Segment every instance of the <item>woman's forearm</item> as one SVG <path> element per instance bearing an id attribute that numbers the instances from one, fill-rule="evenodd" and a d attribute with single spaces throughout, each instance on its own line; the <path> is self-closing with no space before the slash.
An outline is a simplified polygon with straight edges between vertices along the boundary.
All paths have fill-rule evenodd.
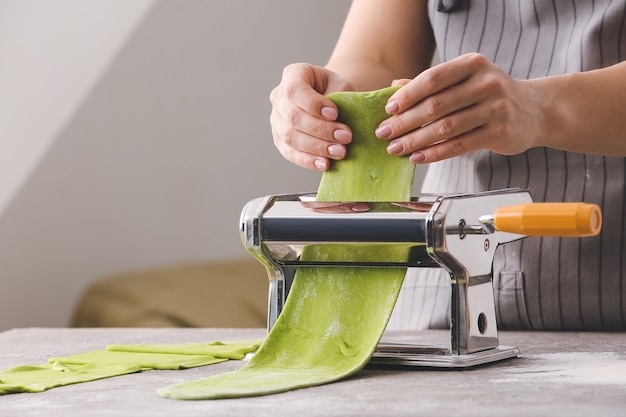
<path id="1" fill-rule="evenodd" d="M 427 2 L 423 0 L 354 0 L 338 41 L 328 62 L 326 68 L 341 75 L 354 83 L 358 90 L 365 91 L 389 86 L 394 79 L 412 78 L 430 66 L 435 48 L 435 43 L 427 12 Z"/>
<path id="2" fill-rule="evenodd" d="M 537 79 L 526 81 L 537 93 L 537 101 L 543 109 L 544 118 L 541 122 L 545 132 L 537 146 L 545 146 L 575 152 L 619 156 L 626 156 L 626 61 L 613 66 L 598 70 Z"/>

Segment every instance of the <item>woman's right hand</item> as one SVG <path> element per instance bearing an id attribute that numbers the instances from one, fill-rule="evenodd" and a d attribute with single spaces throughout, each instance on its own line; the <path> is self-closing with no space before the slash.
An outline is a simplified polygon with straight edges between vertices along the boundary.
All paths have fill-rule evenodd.
<path id="1" fill-rule="evenodd" d="M 297 63 L 285 67 L 280 84 L 270 93 L 272 108 L 270 119 L 274 144 L 286 159 L 300 166 L 310 169 L 323 171 L 329 168 L 331 160 L 339 160 L 345 157 L 346 152 L 345 145 L 352 141 L 352 132 L 347 125 L 336 122 L 338 111 L 334 103 L 325 96 L 329 93 L 339 91 L 355 91 L 354 85 L 350 81 L 327 69 L 309 64 Z"/>

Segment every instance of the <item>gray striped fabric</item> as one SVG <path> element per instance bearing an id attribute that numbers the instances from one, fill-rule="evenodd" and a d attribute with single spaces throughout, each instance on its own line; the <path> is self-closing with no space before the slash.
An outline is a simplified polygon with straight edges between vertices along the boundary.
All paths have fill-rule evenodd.
<path id="1" fill-rule="evenodd" d="M 499 247 L 494 264 L 494 283 L 499 327 L 507 329 L 551 330 L 626 330 L 625 241 L 625 158 L 577 154 L 545 148 L 534 148 L 522 154 L 509 157 L 483 151 L 433 164 L 429 168 L 422 191 L 435 193 L 468 192 L 515 187 L 528 189 L 535 201 L 583 201 L 599 204 L 603 210 L 604 226 L 600 236 L 591 238 L 529 238 Z M 626 58 L 626 1 L 603 0 L 457 0 L 451 12 L 437 12 L 437 1 L 429 0 L 429 13 L 442 62 L 468 52 L 480 52 L 515 78 L 530 78 L 595 69 L 615 64 Z M 448 327 L 449 285 L 446 274 L 436 270 L 417 269 L 407 277 L 389 328 Z"/>

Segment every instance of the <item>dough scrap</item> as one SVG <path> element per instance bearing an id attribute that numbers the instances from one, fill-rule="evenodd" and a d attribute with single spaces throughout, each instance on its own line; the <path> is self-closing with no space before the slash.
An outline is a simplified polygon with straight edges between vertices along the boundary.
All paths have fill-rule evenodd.
<path id="1" fill-rule="evenodd" d="M 107 346 L 105 350 L 97 350 L 73 355 L 48 358 L 48 363 L 35 366 L 29 365 L 17 366 L 0 372 L 0 395 L 21 392 L 41 392 L 56 387 L 85 382 L 149 370 L 175 370 L 209 365 L 232 359 L 242 359 L 247 353 L 256 351 L 262 340 L 251 340 L 224 343 L 217 341 L 209 343 L 161 344 L 115 345 Z"/>

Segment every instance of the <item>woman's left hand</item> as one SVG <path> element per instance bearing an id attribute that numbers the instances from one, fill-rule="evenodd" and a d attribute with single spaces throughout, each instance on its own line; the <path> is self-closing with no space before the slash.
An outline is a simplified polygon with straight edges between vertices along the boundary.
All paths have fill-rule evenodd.
<path id="1" fill-rule="evenodd" d="M 480 54 L 473 53 L 464 55 L 426 70 L 412 80 L 398 80 L 393 83 L 403 85 L 388 101 L 386 111 L 393 116 L 382 122 L 376 131 L 376 135 L 382 139 L 390 140 L 387 150 L 390 155 L 410 155 L 410 160 L 415 163 L 427 163 L 446 159 L 484 148 L 505 155 L 518 154 L 538 144 L 541 138 L 543 120 L 545 116 L 538 94 L 527 82 L 514 79 Z"/>

